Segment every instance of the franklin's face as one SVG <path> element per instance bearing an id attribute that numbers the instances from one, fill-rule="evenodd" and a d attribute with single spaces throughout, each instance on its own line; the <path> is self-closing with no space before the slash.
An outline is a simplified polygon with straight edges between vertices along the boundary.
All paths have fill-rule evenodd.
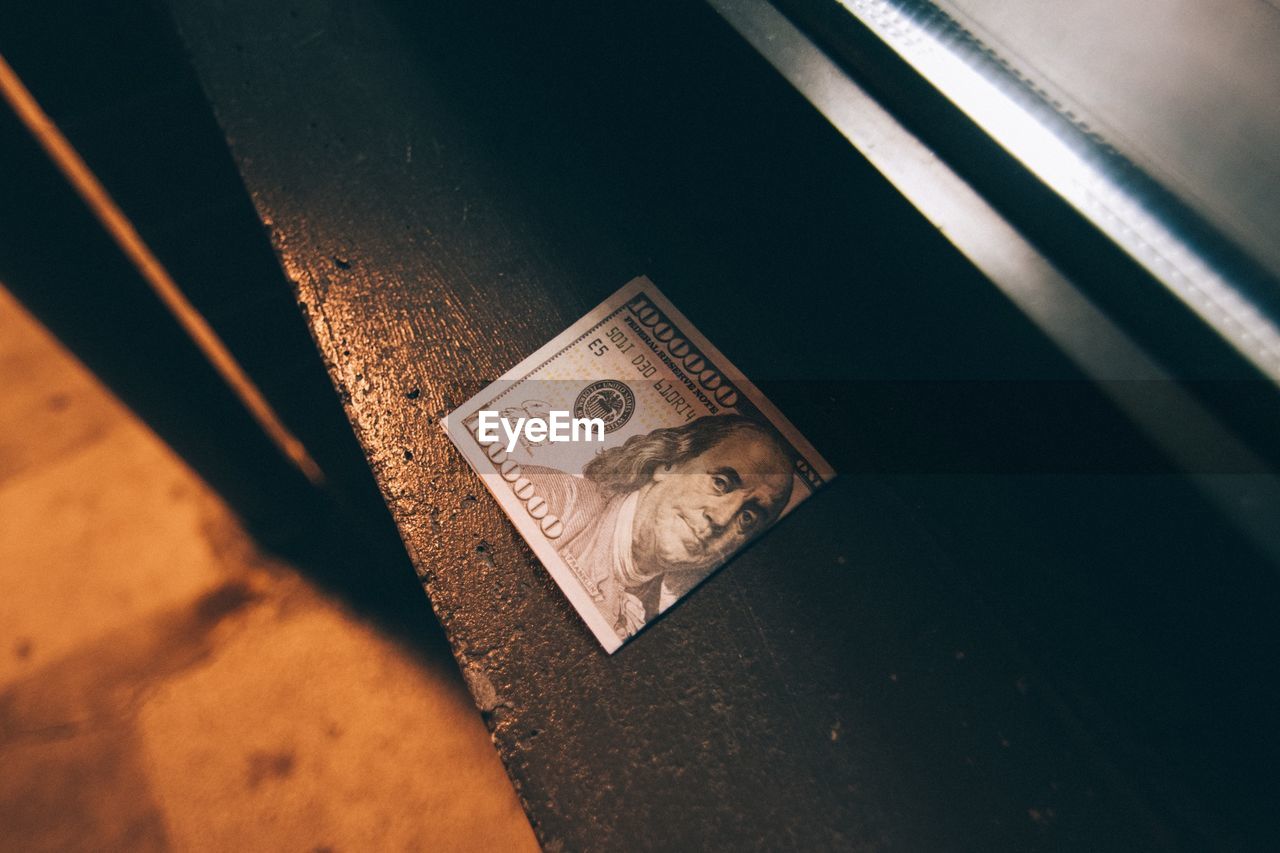
<path id="1" fill-rule="evenodd" d="M 778 517 L 790 494 L 792 478 L 789 461 L 773 442 L 753 431 L 743 430 L 729 435 L 697 456 L 677 465 L 657 468 L 652 481 L 640 490 L 633 530 L 632 552 L 639 568 L 646 572 L 708 570 Z"/>

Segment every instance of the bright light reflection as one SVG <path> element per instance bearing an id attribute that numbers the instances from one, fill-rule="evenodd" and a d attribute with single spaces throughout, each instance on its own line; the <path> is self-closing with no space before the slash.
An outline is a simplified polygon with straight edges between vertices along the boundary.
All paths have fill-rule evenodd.
<path id="1" fill-rule="evenodd" d="M 1100 168 L 1021 105 L 1000 85 L 886 0 L 839 0 L 842 6 L 885 41 L 900 56 L 942 92 L 1005 149 L 1089 219 L 1214 328 L 1265 375 L 1280 383 L 1280 331 L 1229 283 L 1172 232 L 1132 194 L 1122 189 Z M 1083 151 L 1092 143 L 1078 141 Z"/>

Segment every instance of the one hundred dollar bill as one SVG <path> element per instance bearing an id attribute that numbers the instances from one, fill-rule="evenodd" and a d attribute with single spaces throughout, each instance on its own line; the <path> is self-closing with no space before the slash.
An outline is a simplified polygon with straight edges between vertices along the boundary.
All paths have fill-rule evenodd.
<path id="1" fill-rule="evenodd" d="M 646 279 L 637 278 L 444 419 L 446 433 L 479 475 L 604 648 L 611 653 L 724 564 L 731 557 L 835 476 L 833 470 L 783 414 Z"/>

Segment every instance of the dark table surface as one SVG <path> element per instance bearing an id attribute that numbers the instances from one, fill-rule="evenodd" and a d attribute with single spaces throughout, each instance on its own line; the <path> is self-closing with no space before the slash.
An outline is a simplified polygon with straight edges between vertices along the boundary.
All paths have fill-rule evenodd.
<path id="1" fill-rule="evenodd" d="M 1259 786 L 1267 704 L 1239 676 L 1270 655 L 1275 586 L 1257 558 L 1033 329 L 714 14 L 696 3 L 418 10 L 413 4 L 304 0 L 288 4 L 171 0 L 174 17 L 407 548 L 543 845 L 549 849 L 1138 849 L 1255 844 L 1268 823 Z M 440 429 L 438 419 L 636 274 L 646 274 L 783 409 L 842 476 L 619 654 L 606 656 Z"/>

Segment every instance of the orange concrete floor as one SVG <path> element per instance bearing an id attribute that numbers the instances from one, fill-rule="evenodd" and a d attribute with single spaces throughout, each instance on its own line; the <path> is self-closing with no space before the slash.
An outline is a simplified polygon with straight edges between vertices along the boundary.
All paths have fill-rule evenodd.
<path id="1" fill-rule="evenodd" d="M 480 718 L 451 662 L 434 663 L 387 639 L 288 566 L 259 552 L 218 497 L 5 292 L 0 289 L 0 850 L 532 850 L 537 846 Z"/>

